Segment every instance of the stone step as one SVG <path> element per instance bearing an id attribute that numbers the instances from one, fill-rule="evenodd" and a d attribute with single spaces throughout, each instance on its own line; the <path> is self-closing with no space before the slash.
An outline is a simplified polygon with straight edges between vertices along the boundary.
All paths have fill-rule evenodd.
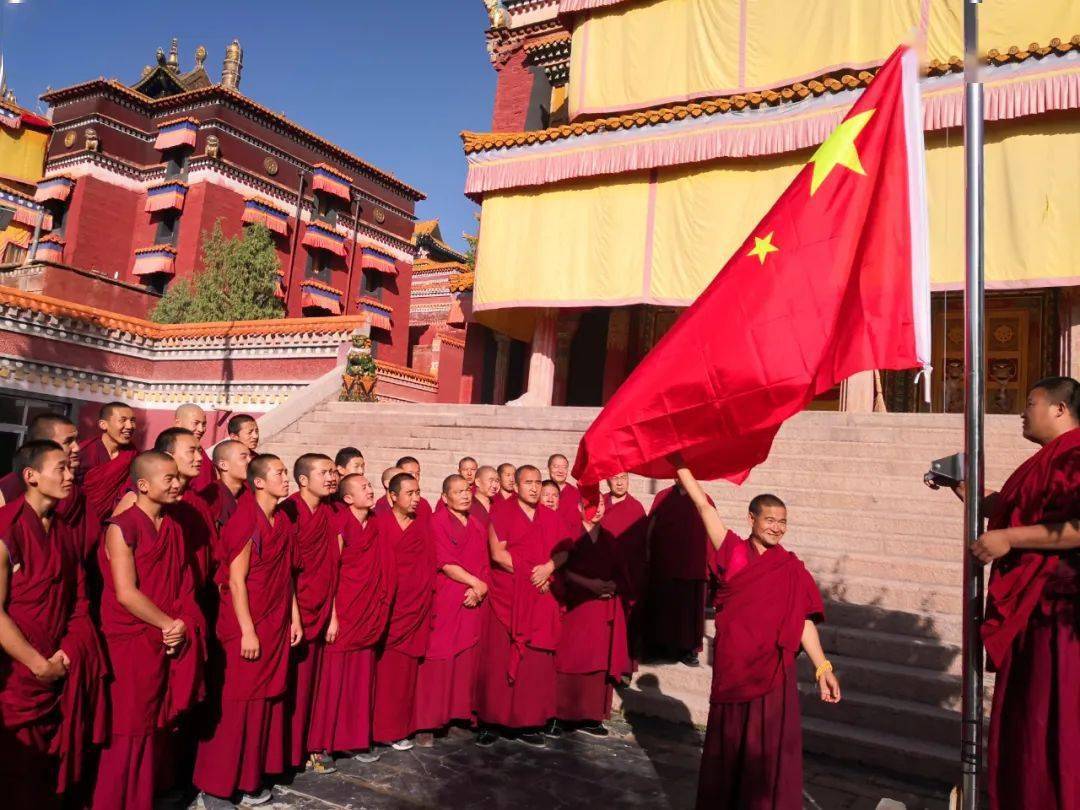
<path id="1" fill-rule="evenodd" d="M 959 676 L 961 672 L 961 645 L 946 642 L 939 638 L 926 638 L 842 625 L 828 621 L 817 626 L 823 647 L 827 654 L 847 657 L 864 656 L 872 660 Z M 830 605 L 827 609 L 827 618 L 831 618 L 832 610 Z"/>
<path id="2" fill-rule="evenodd" d="M 821 701 L 817 683 L 799 683 L 800 703 L 803 717 L 840 723 L 902 737 L 957 748 L 960 742 L 960 713 L 909 701 L 897 700 L 850 689 L 841 681 L 842 701 L 838 704 L 828 704 Z"/>
<path id="3" fill-rule="evenodd" d="M 872 660 L 867 657 L 851 657 L 829 653 L 829 657 L 833 664 L 843 687 L 857 692 L 956 711 L 960 710 L 960 677 L 946 673 Z M 805 680 L 811 680 L 813 673 L 809 661 L 804 655 L 799 659 L 800 675 Z"/>

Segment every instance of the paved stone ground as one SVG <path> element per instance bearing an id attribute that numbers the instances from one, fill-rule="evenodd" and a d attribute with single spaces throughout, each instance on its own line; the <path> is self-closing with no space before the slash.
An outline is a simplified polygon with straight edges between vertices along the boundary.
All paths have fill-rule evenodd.
<path id="1" fill-rule="evenodd" d="M 298 774 L 289 784 L 277 787 L 270 808 L 304 810 L 343 808 L 354 810 L 429 808 L 594 808 L 598 810 L 633 808 L 684 810 L 693 806 L 700 753 L 700 733 L 695 729 L 647 717 L 613 718 L 611 737 L 601 740 L 572 732 L 541 751 L 506 739 L 487 749 L 476 748 L 470 737 L 447 737 L 436 741 L 435 748 L 398 752 L 386 749 L 380 762 L 365 765 L 348 759 L 337 761 L 338 772 L 331 775 Z M 907 810 L 946 810 L 944 786 L 902 782 L 809 756 L 806 763 L 807 810 L 873 810 L 884 796 L 906 803 Z"/>

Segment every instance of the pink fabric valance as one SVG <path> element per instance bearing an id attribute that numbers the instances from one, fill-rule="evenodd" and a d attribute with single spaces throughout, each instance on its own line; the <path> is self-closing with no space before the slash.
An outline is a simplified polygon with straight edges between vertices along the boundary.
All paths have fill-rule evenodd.
<path id="1" fill-rule="evenodd" d="M 301 243 L 308 247 L 325 250 L 342 257 L 346 256 L 345 238 L 326 227 L 316 223 L 310 223 L 307 228 Z"/>
<path id="2" fill-rule="evenodd" d="M 71 178 L 62 176 L 45 179 L 39 182 L 34 197 L 35 202 L 44 202 L 52 200 L 59 201 L 68 201 L 76 182 Z"/>
<path id="3" fill-rule="evenodd" d="M 196 142 L 198 123 L 193 119 L 186 118 L 164 123 L 159 127 L 159 132 L 153 147 L 158 150 L 165 150 L 181 146 L 194 147 Z"/>
<path id="4" fill-rule="evenodd" d="M 176 250 L 170 246 L 165 245 L 140 249 L 135 251 L 135 259 L 133 272 L 137 277 L 156 273 L 165 273 L 172 275 L 175 271 L 174 267 L 176 254 Z"/>

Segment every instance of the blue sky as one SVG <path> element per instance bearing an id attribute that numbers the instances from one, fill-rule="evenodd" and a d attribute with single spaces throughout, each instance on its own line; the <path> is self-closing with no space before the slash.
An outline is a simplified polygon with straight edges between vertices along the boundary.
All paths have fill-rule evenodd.
<path id="1" fill-rule="evenodd" d="M 2 46 L 9 84 L 24 107 L 43 110 L 36 98 L 48 87 L 58 88 L 101 76 L 134 82 L 160 46 L 167 50 L 171 37 L 179 37 L 181 68 L 191 69 L 198 44 L 208 48 L 206 67 L 216 81 L 226 45 L 236 36 L 245 50 L 241 91 L 422 190 L 428 197 L 417 210 L 420 218 L 441 218 L 444 237 L 458 247 L 462 230 L 475 231 L 474 205 L 463 197 L 465 165 L 458 134 L 462 129 L 489 130 L 496 75 L 488 61 L 483 34 L 487 20 L 482 0 L 350 0 L 287 2 L 283 0 L 169 0 L 24 0 L 16 6 L 3 0 Z"/>

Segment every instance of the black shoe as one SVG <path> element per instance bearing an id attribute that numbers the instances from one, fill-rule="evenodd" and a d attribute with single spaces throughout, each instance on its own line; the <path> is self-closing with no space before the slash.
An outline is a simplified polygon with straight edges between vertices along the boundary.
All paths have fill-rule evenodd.
<path id="1" fill-rule="evenodd" d="M 544 736 L 537 732 L 526 732 L 517 735 L 515 738 L 517 741 L 532 747 L 542 748 L 547 746 Z"/>
<path id="2" fill-rule="evenodd" d="M 698 653 L 694 652 L 689 652 L 678 661 L 688 667 L 695 668 L 700 666 L 700 662 L 698 658 Z"/>
<path id="3" fill-rule="evenodd" d="M 608 728 L 602 723 L 596 723 L 594 724 L 587 724 L 578 727 L 578 731 L 589 735 L 595 737 L 601 738 L 608 737 L 610 733 Z"/>
<path id="4" fill-rule="evenodd" d="M 543 735 L 550 739 L 559 739 L 563 734 L 563 730 L 557 719 L 552 721 L 543 729 Z"/>
<path id="5" fill-rule="evenodd" d="M 499 740 L 499 735 L 488 729 L 482 729 L 477 735 L 475 741 L 476 745 L 484 748 L 493 746 Z"/>

